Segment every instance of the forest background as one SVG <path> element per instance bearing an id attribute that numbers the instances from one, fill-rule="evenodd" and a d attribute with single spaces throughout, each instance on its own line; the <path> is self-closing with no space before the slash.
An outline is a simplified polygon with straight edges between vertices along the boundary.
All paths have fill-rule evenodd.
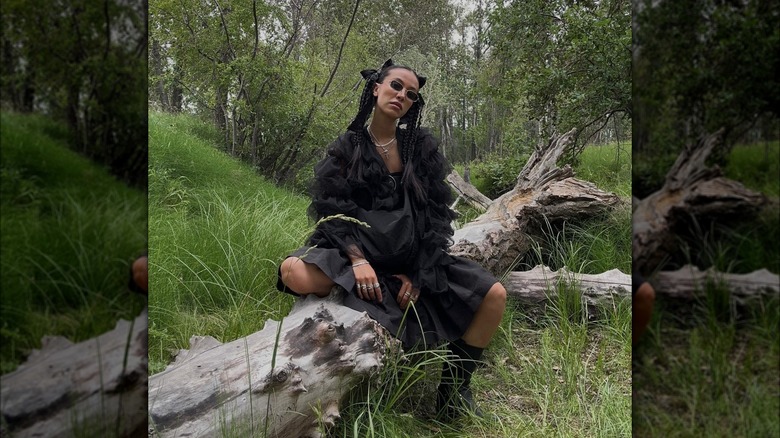
<path id="1" fill-rule="evenodd" d="M 441 150 L 452 164 L 475 164 L 475 176 L 483 180 L 482 188 L 491 199 L 511 187 L 520 168 L 535 147 L 555 133 L 578 127 L 578 149 L 591 142 L 625 141 L 630 135 L 630 80 L 631 10 L 629 1 L 584 2 L 550 1 L 509 2 L 503 1 L 402 1 L 392 2 L 303 0 L 294 2 L 273 1 L 190 3 L 163 0 L 150 2 L 150 104 L 167 112 L 194 112 L 212 121 L 221 131 L 220 148 L 244 161 L 275 183 L 302 191 L 307 187 L 313 163 L 323 155 L 326 146 L 344 130 L 354 116 L 361 86 L 360 69 L 379 67 L 388 58 L 411 67 L 428 78 L 428 85 L 421 90 L 426 102 L 422 120 L 441 140 Z"/>

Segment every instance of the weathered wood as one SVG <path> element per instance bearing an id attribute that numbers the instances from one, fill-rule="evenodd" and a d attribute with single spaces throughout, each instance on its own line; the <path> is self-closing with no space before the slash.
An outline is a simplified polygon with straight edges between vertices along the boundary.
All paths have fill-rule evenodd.
<path id="1" fill-rule="evenodd" d="M 478 210 L 483 211 L 487 209 L 491 202 L 490 198 L 489 198 L 480 192 L 472 185 L 468 183 L 454 170 L 447 176 L 447 182 L 449 183 L 450 187 L 454 189 L 458 195 L 458 199 L 463 199 L 472 206 Z"/>
<path id="2" fill-rule="evenodd" d="M 755 300 L 780 295 L 780 276 L 765 269 L 758 270 L 748 274 L 735 274 L 718 272 L 711 268 L 704 271 L 700 271 L 697 267 L 688 265 L 674 271 L 662 271 L 649 278 L 657 294 L 677 299 L 690 300 L 700 298 L 706 285 L 710 283 L 718 284 L 727 287 L 733 300 L 738 304 L 743 305 Z"/>
<path id="3" fill-rule="evenodd" d="M 267 321 L 263 330 L 242 338 L 223 344 L 210 337 L 194 337 L 191 350 L 181 352 L 175 361 L 164 371 L 151 377 L 149 381 L 149 414 L 154 431 L 161 437 L 188 436 L 216 436 L 227 430 L 239 431 L 237 436 L 318 437 L 323 432 L 320 428 L 333 424 L 339 417 L 339 404 L 348 391 L 381 370 L 388 346 L 400 349 L 381 326 L 365 314 L 340 305 L 342 294 L 337 287 L 327 298 L 319 298 L 313 295 L 298 300 L 289 315 L 280 322 Z"/>
<path id="4" fill-rule="evenodd" d="M 533 236 L 539 236 L 545 222 L 554 223 L 563 220 L 578 220 L 598 215 L 615 207 L 620 201 L 619 197 L 601 190 L 591 183 L 573 178 L 574 172 L 568 165 L 558 169 L 556 162 L 572 143 L 575 131 L 573 130 L 563 135 L 553 138 L 546 147 L 534 152 L 520 173 L 514 189 L 493 201 L 485 213 L 456 231 L 453 238 L 454 244 L 450 249 L 451 253 L 469 258 L 476 261 L 497 275 L 507 270 L 530 249 Z"/>
<path id="5" fill-rule="evenodd" d="M 738 182 L 723 178 L 718 167 L 707 167 L 705 161 L 712 151 L 722 143 L 723 129 L 713 134 L 702 138 L 696 143 L 685 148 L 667 174 L 664 185 L 660 190 L 637 202 L 633 214 L 633 270 L 646 274 L 657 269 L 665 258 L 678 251 L 679 242 L 677 225 L 692 218 L 700 219 L 704 218 L 713 219 L 731 217 L 750 218 L 768 203 L 764 195 L 751 191 Z"/>
<path id="6" fill-rule="evenodd" d="M 2 436 L 25 437 L 45 437 L 100 436 L 112 437 L 133 436 L 146 432 L 147 420 L 147 314 L 145 309 L 133 322 L 119 320 L 114 329 L 95 338 L 74 344 L 62 337 L 44 337 L 41 350 L 36 350 L 14 371 L 0 377 L 0 389 L 4 427 Z"/>
<path id="7" fill-rule="evenodd" d="M 580 291 L 583 303 L 595 307 L 611 306 L 617 301 L 631 299 L 631 276 L 615 269 L 599 274 L 582 274 L 568 271 L 565 267 L 553 272 L 546 266 L 539 265 L 528 271 L 512 271 L 503 283 L 509 295 L 513 297 L 523 304 L 543 304 L 557 296 L 557 287 L 564 284 L 575 287 Z"/>

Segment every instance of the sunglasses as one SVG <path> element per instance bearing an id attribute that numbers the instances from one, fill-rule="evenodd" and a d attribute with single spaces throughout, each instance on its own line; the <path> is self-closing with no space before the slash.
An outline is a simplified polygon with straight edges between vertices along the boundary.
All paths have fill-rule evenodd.
<path id="1" fill-rule="evenodd" d="M 417 102 L 419 98 L 419 94 L 417 92 L 410 90 L 406 90 L 406 96 L 409 100 L 413 102 Z M 390 87 L 394 90 L 398 92 L 404 90 L 404 86 L 399 82 L 393 79 L 390 83 Z"/>

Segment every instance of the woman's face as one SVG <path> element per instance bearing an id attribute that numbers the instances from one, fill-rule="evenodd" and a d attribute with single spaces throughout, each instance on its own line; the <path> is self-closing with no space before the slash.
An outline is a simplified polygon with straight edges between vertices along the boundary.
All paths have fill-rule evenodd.
<path id="1" fill-rule="evenodd" d="M 374 88 L 373 94 L 377 99 L 375 107 L 375 111 L 380 111 L 392 119 L 397 119 L 403 116 L 410 109 L 414 102 L 408 97 L 407 92 L 417 93 L 419 89 L 419 84 L 416 75 L 412 72 L 403 68 L 396 68 L 389 71 L 382 83 L 377 83 Z M 402 86 L 400 90 L 393 89 L 393 82 Z"/>

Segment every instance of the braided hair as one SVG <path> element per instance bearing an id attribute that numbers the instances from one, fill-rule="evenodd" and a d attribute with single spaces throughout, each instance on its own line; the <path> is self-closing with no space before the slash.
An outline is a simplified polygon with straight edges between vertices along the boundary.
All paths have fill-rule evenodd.
<path id="1" fill-rule="evenodd" d="M 366 82 L 360 98 L 358 113 L 349 126 L 347 131 L 352 131 L 353 155 L 350 161 L 350 168 L 348 176 L 359 183 L 366 184 L 374 183 L 376 181 L 365 181 L 366 171 L 363 154 L 366 141 L 363 131 L 364 127 L 376 104 L 376 97 L 372 95 L 375 84 L 383 82 L 391 70 L 399 68 L 405 69 L 415 74 L 421 89 L 425 83 L 427 78 L 418 75 L 414 70 L 407 66 L 394 64 L 389 58 L 379 70 L 363 70 L 361 73 Z M 423 204 L 426 202 L 426 195 L 421 183 L 415 173 L 412 158 L 418 138 L 418 129 L 421 119 L 424 102 L 422 97 L 418 92 L 419 98 L 399 120 L 399 125 L 405 128 L 405 133 L 402 137 L 400 148 L 402 162 L 404 166 L 402 181 L 405 189 L 414 194 L 417 201 Z"/>

